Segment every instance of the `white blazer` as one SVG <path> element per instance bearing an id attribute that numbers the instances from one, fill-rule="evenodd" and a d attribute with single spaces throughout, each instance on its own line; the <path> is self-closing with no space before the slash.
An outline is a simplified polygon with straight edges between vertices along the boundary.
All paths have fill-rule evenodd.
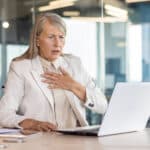
<path id="1" fill-rule="evenodd" d="M 0 101 L 0 125 L 6 127 L 19 127 L 18 123 L 25 119 L 29 118 L 36 119 L 42 121 L 49 121 L 52 116 L 53 109 L 52 98 L 51 90 L 47 88 L 47 85 L 41 81 L 41 74 L 44 73 L 39 57 L 39 55 L 33 59 L 26 59 L 19 61 L 14 61 L 11 63 L 5 88 L 3 97 Z M 96 112 L 100 113 L 104 113 L 107 107 L 107 101 L 101 91 L 96 86 L 92 79 L 86 72 L 83 67 L 79 58 L 71 55 L 63 55 L 62 57 L 65 65 L 63 66 L 66 71 L 68 71 L 71 76 L 77 81 L 86 87 L 86 102 L 84 103 L 77 98 L 72 92 L 66 90 L 65 92 L 70 105 L 80 124 L 82 126 L 88 125 L 86 118 L 85 107 L 86 107 Z"/>

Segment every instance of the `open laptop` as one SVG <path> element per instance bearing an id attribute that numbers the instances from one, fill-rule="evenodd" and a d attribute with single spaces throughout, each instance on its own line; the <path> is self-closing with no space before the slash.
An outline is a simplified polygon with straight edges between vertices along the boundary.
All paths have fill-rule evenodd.
<path id="1" fill-rule="evenodd" d="M 81 127 L 66 129 L 60 129 L 56 131 L 67 134 L 91 135 L 102 136 L 117 134 L 143 130 L 145 128 L 150 115 L 150 82 L 143 82 L 133 83 L 125 82 L 123 83 L 117 83 L 114 90 L 107 110 L 103 118 L 102 124 L 97 126 L 91 126 Z"/>

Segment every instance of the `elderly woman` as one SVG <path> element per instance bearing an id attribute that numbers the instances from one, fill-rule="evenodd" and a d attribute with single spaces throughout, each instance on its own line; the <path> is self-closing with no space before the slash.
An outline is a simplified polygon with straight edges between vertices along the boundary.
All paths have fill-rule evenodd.
<path id="1" fill-rule="evenodd" d="M 72 55 L 67 54 L 63 54 L 63 49 L 65 42 L 66 31 L 66 27 L 64 22 L 61 17 L 56 14 L 51 13 L 47 13 L 39 16 L 37 19 L 32 31 L 31 36 L 29 49 L 21 56 L 14 59 L 11 64 L 5 88 L 4 94 L 0 102 L 0 125 L 4 127 L 9 127 L 14 128 L 14 127 L 26 129 L 31 130 L 44 131 L 48 131 L 52 130 L 56 128 L 69 128 L 79 126 L 84 126 L 88 125 L 86 119 L 85 108 L 88 108 L 96 112 L 100 113 L 104 113 L 106 109 L 107 105 L 107 101 L 102 93 L 95 85 L 92 79 L 86 72 L 83 67 L 79 58 Z"/>

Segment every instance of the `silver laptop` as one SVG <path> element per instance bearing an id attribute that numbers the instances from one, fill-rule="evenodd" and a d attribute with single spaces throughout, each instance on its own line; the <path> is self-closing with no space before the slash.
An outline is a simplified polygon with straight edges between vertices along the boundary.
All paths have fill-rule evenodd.
<path id="1" fill-rule="evenodd" d="M 102 124 L 100 125 L 92 126 L 80 127 L 68 129 L 60 129 L 56 131 L 67 134 L 91 135 L 102 136 L 117 134 L 143 130 L 145 128 L 150 115 L 150 82 L 145 82 L 131 83 L 126 82 L 122 83 L 117 83 L 114 90 L 107 110 L 103 118 Z"/>

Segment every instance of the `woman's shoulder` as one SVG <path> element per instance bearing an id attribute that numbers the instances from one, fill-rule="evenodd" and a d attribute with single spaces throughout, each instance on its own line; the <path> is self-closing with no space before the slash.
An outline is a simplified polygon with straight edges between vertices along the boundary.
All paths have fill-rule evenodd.
<path id="1" fill-rule="evenodd" d="M 25 70 L 25 68 L 30 66 L 31 64 L 31 59 L 23 59 L 21 60 L 12 60 L 10 66 L 10 67 L 15 68 L 24 68 Z"/>

